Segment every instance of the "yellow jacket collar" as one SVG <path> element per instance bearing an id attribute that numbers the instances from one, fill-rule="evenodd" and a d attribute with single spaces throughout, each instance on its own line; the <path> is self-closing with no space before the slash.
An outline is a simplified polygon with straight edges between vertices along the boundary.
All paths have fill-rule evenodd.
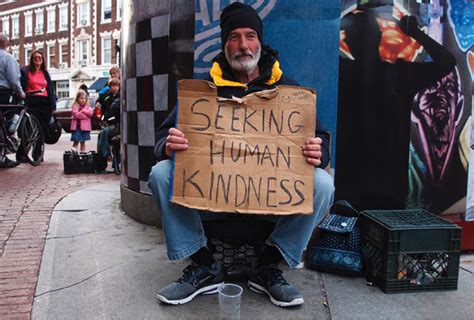
<path id="1" fill-rule="evenodd" d="M 221 67 L 218 62 L 213 62 L 213 64 L 210 71 L 210 75 L 212 79 L 216 86 L 222 86 L 241 87 L 246 88 L 248 85 L 235 81 L 223 79 L 223 72 Z M 279 61 L 275 61 L 273 65 L 271 75 L 269 79 L 265 83 L 269 85 L 273 85 L 281 79 L 283 73 L 280 67 Z"/>

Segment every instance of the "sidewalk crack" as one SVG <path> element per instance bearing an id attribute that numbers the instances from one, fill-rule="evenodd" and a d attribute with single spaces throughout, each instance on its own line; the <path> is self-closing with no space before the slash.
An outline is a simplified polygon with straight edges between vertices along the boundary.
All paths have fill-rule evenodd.
<path id="1" fill-rule="evenodd" d="M 90 276 L 75 283 L 62 287 L 54 289 L 49 290 L 39 294 L 35 295 L 34 298 L 37 298 L 44 295 L 55 292 L 70 288 L 76 286 L 85 282 L 93 278 L 101 273 L 105 272 L 120 266 L 124 264 L 125 263 L 121 263 L 121 264 L 107 268 L 108 269 L 101 270 L 95 273 Z"/>
<path id="2" fill-rule="evenodd" d="M 460 266 L 460 270 L 461 269 L 464 271 L 468 272 L 469 274 L 473 274 L 473 272 L 468 269 L 464 267 Z"/>
<path id="3" fill-rule="evenodd" d="M 111 229 L 110 228 L 106 228 L 106 229 L 95 230 L 91 231 L 81 234 L 73 235 L 69 236 L 55 237 L 47 237 L 46 240 L 64 239 L 66 239 L 78 237 L 90 234 L 93 233 L 106 231 Z"/>
<path id="4" fill-rule="evenodd" d="M 330 308 L 329 301 L 325 287 L 325 286 L 322 273 L 318 271 L 317 274 L 318 280 L 323 296 L 323 304 L 328 315 L 328 319 L 332 319 L 331 312 Z"/>

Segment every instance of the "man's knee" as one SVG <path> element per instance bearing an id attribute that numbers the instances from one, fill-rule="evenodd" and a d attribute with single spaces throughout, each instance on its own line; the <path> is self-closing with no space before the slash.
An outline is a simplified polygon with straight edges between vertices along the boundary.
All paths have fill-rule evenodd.
<path id="1" fill-rule="evenodd" d="M 331 203 L 333 198 L 335 189 L 334 185 L 334 181 L 332 177 L 328 172 L 324 170 L 319 168 L 315 168 L 314 179 L 314 200 L 318 199 L 319 201 L 324 200 L 329 200 Z"/>
<path id="2" fill-rule="evenodd" d="M 159 162 L 153 166 L 149 175 L 148 181 L 149 185 L 152 189 L 159 187 L 160 188 L 164 187 L 169 188 L 170 184 L 171 178 L 172 165 L 171 160 L 164 160 Z"/>

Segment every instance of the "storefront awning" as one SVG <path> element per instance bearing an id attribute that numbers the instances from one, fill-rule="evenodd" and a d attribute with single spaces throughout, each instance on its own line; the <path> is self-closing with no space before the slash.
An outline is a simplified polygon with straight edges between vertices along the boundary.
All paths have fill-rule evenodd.
<path id="1" fill-rule="evenodd" d="M 88 87 L 89 92 L 99 92 L 106 84 L 108 80 L 108 77 L 99 77 Z"/>

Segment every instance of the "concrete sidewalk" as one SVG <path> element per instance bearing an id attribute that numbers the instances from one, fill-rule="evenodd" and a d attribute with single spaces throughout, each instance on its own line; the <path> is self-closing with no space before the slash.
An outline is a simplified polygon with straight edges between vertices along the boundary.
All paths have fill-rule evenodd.
<path id="1" fill-rule="evenodd" d="M 156 301 L 155 294 L 160 288 L 181 276 L 181 271 L 187 265 L 188 261 L 170 262 L 166 257 L 166 249 L 160 229 L 140 224 L 122 213 L 119 207 L 120 195 L 118 182 L 90 187 L 74 193 L 65 198 L 55 207 L 48 231 L 32 313 L 34 319 L 218 319 L 218 303 L 216 295 L 198 297 L 191 302 L 181 306 L 167 306 Z M 299 288 L 305 297 L 305 305 L 292 309 L 284 309 L 272 305 L 267 298 L 250 291 L 245 286 L 241 310 L 241 319 L 461 319 L 472 319 L 474 315 L 474 255 L 463 255 L 458 291 L 445 291 L 387 295 L 377 288 L 366 286 L 363 278 L 348 278 L 318 273 L 304 268 L 290 272 L 284 268 L 287 280 Z"/>

